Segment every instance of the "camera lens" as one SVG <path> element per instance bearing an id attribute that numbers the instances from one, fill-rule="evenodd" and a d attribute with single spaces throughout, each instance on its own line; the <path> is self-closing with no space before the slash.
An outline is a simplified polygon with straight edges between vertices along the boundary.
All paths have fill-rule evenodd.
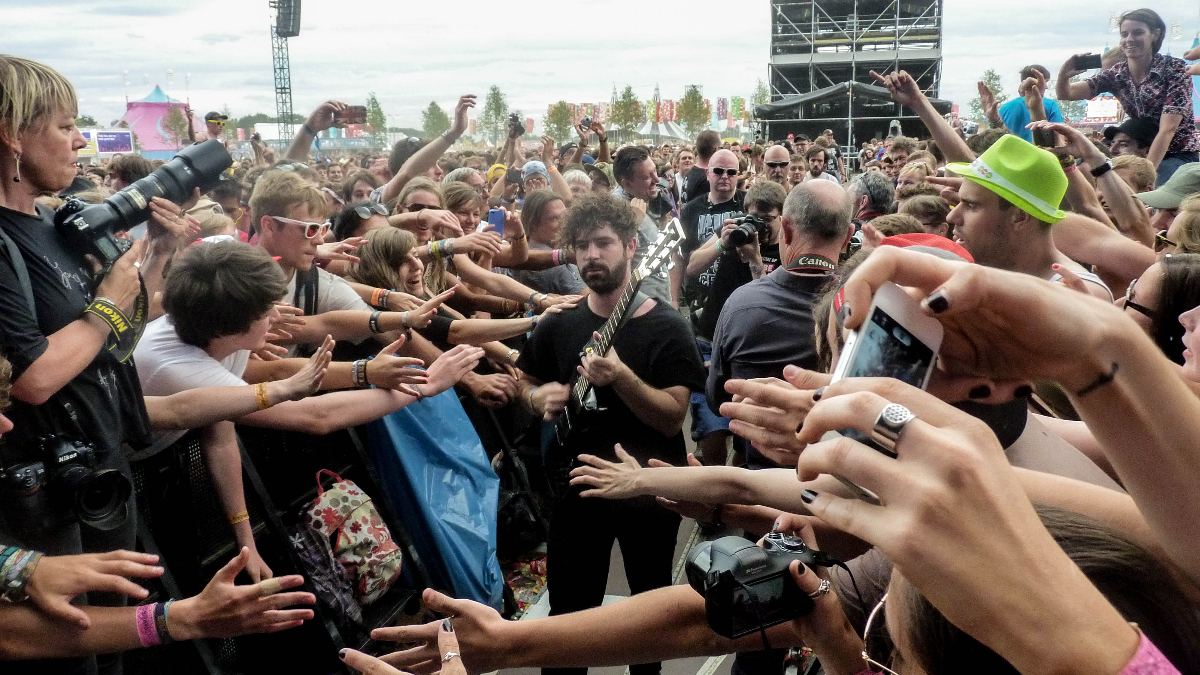
<path id="1" fill-rule="evenodd" d="M 100 530 L 110 530 L 123 525 L 128 515 L 127 502 L 132 492 L 132 486 L 129 480 L 116 469 L 92 470 L 80 465 L 70 465 L 64 469 L 60 475 L 63 488 L 73 496 L 76 514 L 80 521 Z"/>

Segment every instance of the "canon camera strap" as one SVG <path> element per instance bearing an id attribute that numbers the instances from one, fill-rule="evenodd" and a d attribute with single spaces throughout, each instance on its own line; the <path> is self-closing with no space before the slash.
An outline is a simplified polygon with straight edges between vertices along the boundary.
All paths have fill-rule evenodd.
<path id="1" fill-rule="evenodd" d="M 797 273 L 818 274 L 829 274 L 837 271 L 837 266 L 834 262 L 822 256 L 810 254 L 804 254 L 797 257 L 788 264 L 786 268 L 789 272 Z"/>

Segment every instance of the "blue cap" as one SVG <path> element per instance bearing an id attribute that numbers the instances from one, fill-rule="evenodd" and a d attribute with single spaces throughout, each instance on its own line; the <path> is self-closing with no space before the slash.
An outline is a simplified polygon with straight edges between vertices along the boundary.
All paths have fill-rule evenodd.
<path id="1" fill-rule="evenodd" d="M 595 161 L 592 156 L 588 154 L 584 154 L 582 159 L 582 163 L 586 165 L 589 164 L 593 164 Z"/>
<path id="2" fill-rule="evenodd" d="M 545 166 L 541 161 L 529 161 L 523 166 L 522 173 L 522 181 L 535 174 L 541 174 L 549 183 L 549 176 Z"/>

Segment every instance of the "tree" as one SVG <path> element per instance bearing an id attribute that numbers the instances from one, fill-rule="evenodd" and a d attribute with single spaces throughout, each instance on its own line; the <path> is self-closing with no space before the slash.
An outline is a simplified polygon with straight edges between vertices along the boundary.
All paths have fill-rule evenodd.
<path id="1" fill-rule="evenodd" d="M 632 87 L 627 85 L 620 97 L 613 107 L 610 116 L 610 120 L 619 130 L 625 134 L 631 133 L 636 129 L 642 118 L 642 108 L 641 103 L 634 93 Z"/>
<path id="2" fill-rule="evenodd" d="M 704 102 L 699 85 L 687 85 L 684 95 L 677 105 L 677 114 L 689 136 L 695 136 L 705 129 L 709 127 L 711 118 L 711 106 Z"/>
<path id="3" fill-rule="evenodd" d="M 428 107 L 422 114 L 422 136 L 427 139 L 432 139 L 444 133 L 450 129 L 452 125 L 450 118 L 444 110 L 440 107 L 436 101 L 431 101 Z"/>
<path id="4" fill-rule="evenodd" d="M 1059 100 L 1057 102 L 1064 118 L 1072 122 L 1081 122 L 1086 116 L 1086 100 L 1066 101 Z M 1071 82 L 1081 81 L 1084 79 L 1081 74 L 1071 78 Z"/>
<path id="5" fill-rule="evenodd" d="M 497 144 L 499 140 L 507 136 L 507 128 L 508 106 L 505 96 L 497 85 L 492 85 L 487 94 L 483 110 L 478 120 L 477 126 L 483 136 L 489 139 L 493 144 Z"/>
<path id="6" fill-rule="evenodd" d="M 182 111 L 182 106 L 169 105 L 168 113 L 162 123 L 163 130 L 167 133 L 168 141 L 180 149 L 188 139 L 187 133 L 188 127 L 188 122 Z"/>
<path id="7" fill-rule="evenodd" d="M 97 127 L 101 125 L 90 115 L 82 115 L 76 118 L 75 123 L 77 127 Z"/>
<path id="8" fill-rule="evenodd" d="M 573 127 L 573 120 L 569 106 L 565 101 L 560 100 L 549 107 L 546 115 L 543 119 L 543 126 L 545 133 L 557 142 L 561 143 L 567 140 Z"/>
<path id="9" fill-rule="evenodd" d="M 1004 103 L 1007 99 L 1007 95 L 1003 93 L 1003 89 L 1000 75 L 992 69 L 987 69 L 980 79 L 992 92 L 998 105 Z M 982 106 L 981 99 L 977 96 L 970 101 L 969 106 L 969 118 L 981 123 L 986 123 L 986 116 Z"/>
<path id="10" fill-rule="evenodd" d="M 376 141 L 386 140 L 386 117 L 377 99 L 375 92 L 370 92 L 366 104 L 366 122 L 370 129 Z"/>
<path id="11" fill-rule="evenodd" d="M 770 102 L 770 93 L 766 85 L 761 78 L 759 78 L 754 89 L 751 99 L 752 106 L 762 105 Z"/>

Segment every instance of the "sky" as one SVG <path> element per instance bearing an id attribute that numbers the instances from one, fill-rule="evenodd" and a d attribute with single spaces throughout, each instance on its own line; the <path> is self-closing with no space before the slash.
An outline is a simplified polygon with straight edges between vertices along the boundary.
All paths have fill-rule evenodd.
<path id="1" fill-rule="evenodd" d="M 650 99 L 657 83 L 663 99 L 680 98 L 686 85 L 701 84 L 706 97 L 750 96 L 758 78 L 767 79 L 771 6 L 766 0 L 604 1 L 577 5 L 559 0 L 412 2 L 303 0 L 301 33 L 289 41 L 294 110 L 305 115 L 326 98 L 360 105 L 373 90 L 392 126 L 421 127 L 421 112 L 433 99 L 449 112 L 460 94 L 475 93 L 482 99 L 491 84 L 499 85 L 511 106 L 540 121 L 548 104 L 561 100 L 579 103 L 609 101 L 613 87 L 631 85 L 642 100 Z M 65 75 L 77 89 L 81 111 L 106 124 L 123 116 L 125 99 L 142 99 L 157 83 L 174 98 L 189 100 L 198 114 L 228 106 L 234 117 L 275 110 L 270 38 L 271 11 L 266 0 L 156 0 L 0 0 L 0 51 L 44 62 Z M 1135 5 L 1111 0 L 1010 0 L 999 5 L 971 0 L 944 0 L 943 97 L 965 106 L 975 95 L 975 81 L 987 67 L 999 71 L 1006 91 L 1014 96 L 1019 68 L 1029 63 L 1043 63 L 1054 73 L 1070 54 L 1116 46 L 1117 35 L 1109 31 L 1110 16 Z M 1170 26 L 1178 20 L 1183 37 L 1163 47 L 1177 55 L 1189 48 L 1200 27 L 1196 0 L 1165 0 L 1152 5 Z"/>

